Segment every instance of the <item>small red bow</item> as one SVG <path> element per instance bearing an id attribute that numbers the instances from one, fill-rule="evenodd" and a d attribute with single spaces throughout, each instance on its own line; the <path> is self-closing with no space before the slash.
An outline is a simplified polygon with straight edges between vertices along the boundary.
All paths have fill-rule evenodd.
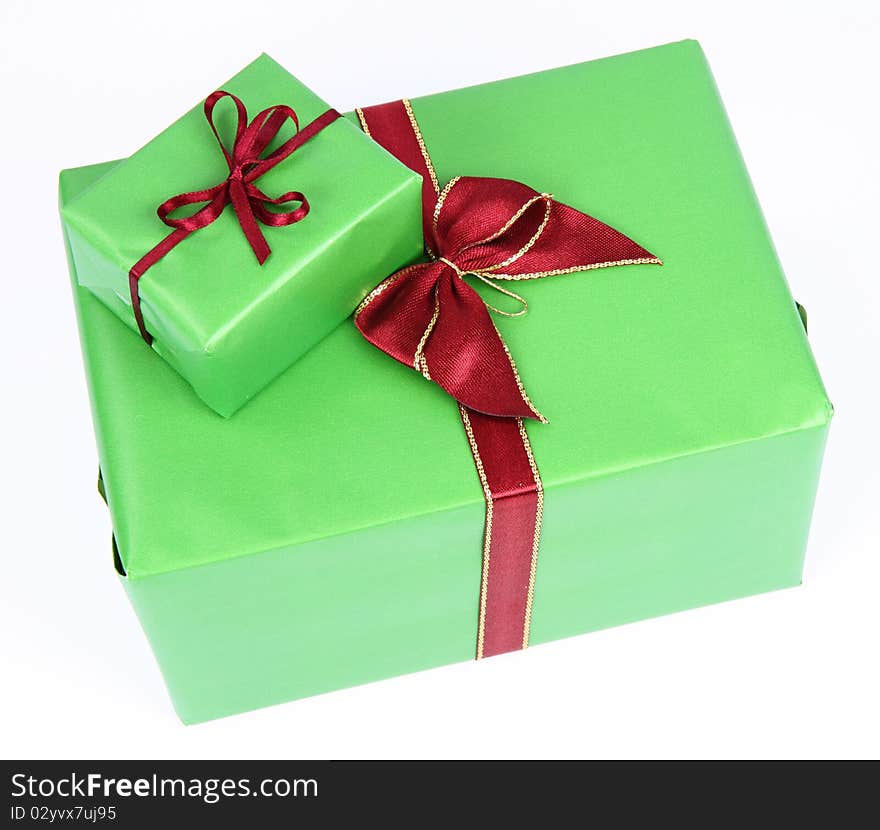
<path id="1" fill-rule="evenodd" d="M 215 91 L 204 102 L 204 113 L 229 167 L 229 174 L 225 180 L 211 188 L 178 194 L 163 202 L 157 209 L 158 217 L 174 230 L 142 257 L 129 271 L 129 286 L 134 316 L 142 337 L 150 345 L 152 337 L 146 329 L 140 302 L 138 283 L 143 274 L 190 234 L 211 224 L 221 215 L 227 204 L 231 202 L 241 227 L 260 265 L 266 261 L 271 251 L 258 223 L 276 227 L 290 225 L 303 219 L 309 212 L 309 203 L 301 192 L 291 191 L 274 198 L 267 196 L 253 183 L 285 159 L 341 115 L 335 109 L 329 109 L 301 130 L 295 110 L 285 105 L 276 105 L 263 110 L 249 124 L 246 107 L 238 97 L 226 91 Z M 237 125 L 231 153 L 225 146 L 213 122 L 213 112 L 217 103 L 225 97 L 232 99 L 237 111 Z M 289 118 L 298 131 L 265 158 L 261 156 Z M 170 215 L 180 207 L 208 202 L 193 214 L 175 219 Z M 297 202 L 298 207 L 285 211 L 271 211 L 266 205 L 282 205 Z"/>
<path id="2" fill-rule="evenodd" d="M 529 279 L 625 264 L 661 263 L 656 257 L 613 228 L 519 182 L 494 178 L 461 177 L 451 180 L 437 199 L 428 247 L 435 260 L 404 268 L 378 285 L 356 311 L 355 322 L 366 339 L 402 363 L 413 367 L 469 409 L 495 416 L 544 420 L 529 400 L 505 344 L 490 317 L 489 309 L 513 317 L 525 312 L 525 300 L 494 282 Z M 463 278 L 470 274 L 522 303 L 523 309 L 513 315 L 490 306 Z"/>
<path id="3" fill-rule="evenodd" d="M 271 252 L 257 221 L 275 227 L 290 225 L 303 219 L 309 213 L 309 203 L 301 192 L 289 191 L 276 198 L 269 197 L 253 183 L 290 155 L 325 125 L 319 119 L 300 132 L 296 112 L 287 105 L 278 105 L 262 110 L 249 124 L 246 107 L 236 95 L 224 91 L 215 91 L 204 102 L 205 115 L 229 167 L 227 179 L 211 188 L 179 194 L 162 203 L 157 210 L 160 219 L 169 227 L 194 231 L 206 227 L 218 218 L 227 204 L 231 202 L 243 231 L 261 265 Z M 213 109 L 225 96 L 233 100 L 237 111 L 237 125 L 231 153 L 225 146 L 213 121 Z M 259 158 L 279 132 L 288 118 L 294 123 L 298 132 L 264 158 Z M 203 202 L 208 203 L 192 215 L 173 219 L 170 215 L 179 208 Z M 267 205 L 282 205 L 293 202 L 299 203 L 295 209 L 277 212 L 268 210 Z M 339 115 L 331 109 L 322 118 L 332 120 Z"/>

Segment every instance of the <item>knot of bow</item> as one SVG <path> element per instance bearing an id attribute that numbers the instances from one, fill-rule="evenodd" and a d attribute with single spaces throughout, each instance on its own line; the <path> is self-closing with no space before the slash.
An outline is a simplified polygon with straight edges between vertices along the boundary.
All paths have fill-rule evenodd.
<path id="1" fill-rule="evenodd" d="M 512 317 L 526 312 L 525 300 L 498 282 L 532 279 L 618 265 L 660 263 L 659 259 L 615 229 L 517 181 L 496 178 L 456 177 L 439 193 L 426 246 L 433 260 L 406 267 L 383 281 L 367 296 L 355 313 L 355 324 L 370 342 L 397 360 L 416 369 L 469 409 L 499 417 L 544 419 L 528 398 L 511 356 L 490 315 L 490 310 Z M 519 312 L 512 313 L 490 306 L 465 278 L 470 275 L 522 304 Z"/>
<path id="2" fill-rule="evenodd" d="M 295 110 L 285 105 L 276 105 L 263 110 L 248 123 L 248 114 L 244 103 L 234 94 L 221 90 L 213 92 L 204 102 L 204 113 L 228 165 L 229 174 L 225 180 L 210 188 L 178 194 L 163 202 L 157 210 L 160 219 L 171 228 L 189 233 L 206 227 L 219 217 L 230 201 L 244 233 L 261 266 L 271 252 L 258 223 L 276 227 L 290 225 L 303 219 L 309 213 L 309 204 L 302 192 L 289 191 L 277 197 L 269 197 L 256 186 L 255 181 L 289 156 L 328 124 L 341 115 L 332 108 L 301 130 Z M 225 146 L 214 123 L 213 114 L 216 105 L 224 98 L 230 98 L 236 107 L 237 124 L 231 150 Z M 289 118 L 297 131 L 268 155 L 261 157 Z M 172 217 L 173 213 L 184 206 L 207 203 L 193 214 L 182 217 Z M 286 210 L 269 210 L 269 205 L 277 206 L 297 204 Z"/>

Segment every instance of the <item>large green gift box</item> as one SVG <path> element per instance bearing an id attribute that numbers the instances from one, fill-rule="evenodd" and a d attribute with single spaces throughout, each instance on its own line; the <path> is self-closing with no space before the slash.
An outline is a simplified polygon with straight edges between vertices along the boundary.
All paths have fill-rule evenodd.
<path id="1" fill-rule="evenodd" d="M 141 309 L 152 348 L 184 377 L 208 406 L 228 417 L 349 316 L 377 279 L 421 254 L 419 177 L 367 138 L 352 122 L 339 118 L 252 184 L 271 198 L 294 191 L 304 194 L 310 209 L 305 218 L 287 227 L 261 227 L 272 253 L 260 267 L 231 205 L 211 224 L 190 235 L 145 271 L 137 286 Z M 62 215 L 80 282 L 126 323 L 137 331 L 129 280 L 129 270 L 171 231 L 156 217 L 157 206 L 178 193 L 207 188 L 232 177 L 200 104 L 64 205 Z M 258 111 L 278 105 L 292 106 L 302 130 L 328 110 L 328 105 L 268 56 L 264 54 L 223 85 L 223 90 L 238 96 L 256 123 Z M 212 117 L 229 152 L 234 144 L 236 111 L 231 101 L 217 102 Z M 288 119 L 263 157 L 295 132 Z"/>
<path id="2" fill-rule="evenodd" d="M 516 178 L 608 223 L 661 257 L 664 264 L 601 269 L 529 282 L 518 288 L 531 304 L 527 316 L 496 320 L 532 398 L 550 422 L 528 426 L 544 487 L 544 522 L 535 583 L 531 644 L 799 583 L 808 529 L 831 408 L 712 78 L 698 43 L 686 42 L 424 98 L 411 102 L 441 183 L 459 174 Z M 73 280 L 104 483 L 115 535 L 117 569 L 154 650 L 180 718 L 192 722 L 474 657 L 485 499 L 453 399 L 367 343 L 350 322 L 343 324 L 230 421 L 218 418 L 101 303 Z M 67 203 L 114 167 L 108 164 L 64 172 L 61 199 Z"/>

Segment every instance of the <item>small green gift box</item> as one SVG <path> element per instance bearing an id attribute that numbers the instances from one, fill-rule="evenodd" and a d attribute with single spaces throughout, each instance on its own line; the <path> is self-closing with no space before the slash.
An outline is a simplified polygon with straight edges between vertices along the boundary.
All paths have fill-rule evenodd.
<path id="1" fill-rule="evenodd" d="M 419 178 L 341 117 L 334 120 L 327 104 L 265 54 L 223 85 L 227 100 L 208 98 L 209 113 L 199 104 L 137 152 L 63 206 L 62 216 L 81 283 L 132 329 L 138 330 L 211 408 L 225 416 L 232 414 L 347 317 L 380 275 L 388 274 L 421 253 Z M 294 123 L 282 107 L 291 107 L 303 136 L 324 127 L 265 173 L 258 166 L 288 140 L 296 141 Z M 178 226 L 193 222 L 200 226 L 188 235 L 161 222 L 156 209 L 176 194 L 201 190 L 167 206 L 168 221 Z M 141 261 L 168 237 L 177 245 Z M 246 109 L 256 116 L 248 134 Z M 281 195 L 293 197 L 283 204 L 272 203 Z M 238 201 L 233 189 L 240 178 Z"/>
<path id="2" fill-rule="evenodd" d="M 523 281 L 514 286 L 530 306 L 525 316 L 495 318 L 529 393 L 549 421 L 526 426 L 542 482 L 543 527 L 530 600 L 530 644 L 798 584 L 831 408 L 706 61 L 697 43 L 687 42 L 413 100 L 410 104 L 441 188 L 455 176 L 499 177 L 523 182 L 620 230 L 663 260 L 663 266 L 637 263 Z M 180 717 L 190 723 L 475 656 L 484 562 L 485 494 L 454 402 L 439 386 L 369 345 L 350 321 L 339 327 L 232 420 L 218 419 L 75 279 L 74 290 L 105 491 L 113 523 L 117 571 L 147 634 Z M 61 201 L 72 204 L 115 167 L 109 163 L 62 174 Z M 74 261 L 82 283 L 90 263 Z"/>

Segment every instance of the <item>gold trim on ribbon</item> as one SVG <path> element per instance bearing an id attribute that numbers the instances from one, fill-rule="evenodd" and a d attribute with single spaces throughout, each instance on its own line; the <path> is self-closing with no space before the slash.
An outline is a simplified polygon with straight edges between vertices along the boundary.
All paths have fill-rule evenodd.
<path id="1" fill-rule="evenodd" d="M 518 421 L 519 429 L 525 451 L 527 455 L 536 488 L 537 503 L 536 508 L 533 540 L 523 633 L 522 649 L 526 649 L 529 645 L 530 629 L 537 562 L 543 519 L 543 511 L 544 493 L 542 481 L 533 454 L 524 421 L 521 417 Z"/>
<path id="2" fill-rule="evenodd" d="M 435 192 L 439 193 L 440 189 L 437 177 L 425 143 L 412 109 L 411 103 L 409 99 L 405 98 L 402 101 L 414 133 L 434 188 Z"/>
<path id="3" fill-rule="evenodd" d="M 439 191 L 432 218 L 432 231 L 435 239 L 437 235 L 437 227 L 441 210 L 450 191 L 461 178 L 461 176 L 455 176 Z"/>
<path id="4" fill-rule="evenodd" d="M 486 518 L 485 522 L 481 580 L 476 659 L 482 659 L 485 634 L 485 622 L 488 587 L 493 511 L 493 497 L 486 476 L 482 461 L 467 410 L 462 404 L 458 406 L 483 490 L 486 507 Z"/>
<path id="5" fill-rule="evenodd" d="M 492 278 L 502 280 L 526 280 L 576 273 L 583 271 L 627 265 L 648 264 L 663 264 L 661 259 L 654 257 L 646 257 L 642 258 L 627 259 L 582 265 L 573 266 L 568 268 L 521 274 L 501 274 L 493 272 Z"/>
<path id="6" fill-rule="evenodd" d="M 362 130 L 367 137 L 372 137 L 371 133 L 366 120 L 365 114 L 361 108 L 356 108 L 355 111 L 361 126 Z"/>
<path id="7" fill-rule="evenodd" d="M 438 285 L 434 285 L 434 311 L 432 317 L 421 338 L 414 355 L 414 368 L 422 374 L 427 380 L 431 380 L 423 350 L 432 331 L 440 315 L 440 307 Z"/>
<path id="8" fill-rule="evenodd" d="M 420 263 L 417 263 L 406 268 L 391 275 L 377 285 L 360 303 L 356 309 L 353 316 L 355 321 L 363 310 L 378 296 L 399 279 L 406 275 L 408 272 L 417 268 Z"/>

